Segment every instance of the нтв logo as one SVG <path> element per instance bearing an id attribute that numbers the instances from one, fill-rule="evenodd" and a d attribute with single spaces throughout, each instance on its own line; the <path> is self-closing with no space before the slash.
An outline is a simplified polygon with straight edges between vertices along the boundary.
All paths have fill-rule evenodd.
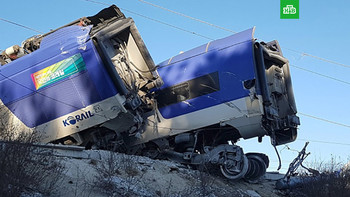
<path id="1" fill-rule="evenodd" d="M 296 14 L 296 8 L 293 7 L 293 5 L 287 5 L 287 6 L 283 8 L 283 14 Z"/>
<path id="2" fill-rule="evenodd" d="M 280 18 L 283 19 L 299 19 L 299 0 L 280 0 Z"/>
<path id="3" fill-rule="evenodd" d="M 79 114 L 75 116 L 68 116 L 64 121 L 63 119 L 63 123 L 64 127 L 72 125 L 75 125 L 77 122 L 85 120 L 93 116 L 94 116 L 94 114 L 90 112 L 92 111 L 87 111 L 87 112 Z"/>

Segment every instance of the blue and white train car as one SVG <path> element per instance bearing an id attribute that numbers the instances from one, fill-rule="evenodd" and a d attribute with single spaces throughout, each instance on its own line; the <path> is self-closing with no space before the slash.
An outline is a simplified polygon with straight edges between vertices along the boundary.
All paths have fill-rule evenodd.
<path id="1" fill-rule="evenodd" d="M 146 144 L 142 154 L 153 157 L 157 155 L 157 150 L 164 150 L 163 155 L 180 162 L 198 165 L 207 164 L 219 165 L 223 175 L 230 179 L 237 179 L 242 178 L 254 180 L 262 176 L 269 164 L 268 158 L 265 154 L 255 153 L 244 154 L 241 148 L 234 144 L 241 138 L 245 139 L 258 137 L 260 142 L 264 135 L 270 136 L 272 145 L 276 146 L 294 141 L 297 136 L 297 128 L 299 124 L 289 68 L 288 60 L 283 57 L 281 49 L 277 41 L 266 43 L 257 43 L 253 36 L 254 28 L 211 42 L 171 58 L 158 65 L 158 72 L 164 83 L 160 88 L 154 90 L 157 109 L 149 113 L 144 125 L 144 131 L 139 137 L 128 140 L 129 145 Z"/>
<path id="2" fill-rule="evenodd" d="M 137 131 L 142 123 L 141 108 L 147 108 L 146 98 L 138 95 L 150 88 L 157 87 L 161 82 L 152 59 L 140 36 L 132 19 L 124 16 L 116 6 L 112 6 L 103 10 L 95 16 L 80 19 L 49 33 L 31 38 L 23 42 L 21 47 L 15 46 L 8 49 L 18 48 L 22 50 L 5 50 L 1 55 L 2 62 L 7 63 L 0 67 L 0 91 L 1 107 L 0 116 L 3 129 L 18 132 L 26 131 L 35 133 L 39 137 L 41 142 L 48 142 L 76 144 L 92 146 L 94 138 L 97 142 L 111 133 L 106 128 L 112 124 L 115 132 L 122 132 L 130 130 Z M 143 72 L 134 71 L 136 66 Z M 26 52 L 18 57 L 21 51 Z"/>
<path id="3" fill-rule="evenodd" d="M 157 124 L 157 132 L 151 132 L 152 126 L 148 127 L 146 132 L 142 136 L 145 141 L 163 136 L 176 135 L 191 130 L 195 130 L 210 126 L 217 125 L 215 128 L 231 126 L 236 134 L 230 134 L 226 139 L 235 141 L 241 137 L 246 138 L 261 137 L 269 134 L 276 145 L 287 143 L 295 140 L 297 133 L 296 129 L 300 122 L 296 115 L 296 107 L 293 94 L 288 62 L 283 56 L 277 41 L 267 43 L 257 43 L 253 37 L 254 29 L 253 28 L 222 39 L 213 41 L 184 53 L 180 54 L 165 61 L 158 65 L 158 72 L 165 85 L 155 91 L 158 108 L 156 116 L 149 116 L 149 125 Z"/>

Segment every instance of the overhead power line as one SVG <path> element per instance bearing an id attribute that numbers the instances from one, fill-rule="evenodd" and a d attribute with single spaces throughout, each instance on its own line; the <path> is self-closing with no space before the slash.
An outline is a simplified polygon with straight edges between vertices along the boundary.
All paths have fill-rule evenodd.
<path id="1" fill-rule="evenodd" d="M 340 63 L 324 58 L 309 54 L 308 53 L 302 52 L 292 49 L 284 47 L 284 49 L 286 49 L 293 52 L 301 54 L 303 56 L 308 56 L 313 58 L 316 59 L 326 62 L 340 66 L 347 68 L 350 68 L 350 65 L 345 65 L 347 64 Z"/>
<path id="2" fill-rule="evenodd" d="M 215 28 L 223 30 L 229 32 L 234 33 L 238 33 L 234 31 L 233 30 L 216 25 L 200 19 L 175 11 L 158 5 L 142 0 L 136 0 L 138 1 L 152 6 L 167 11 L 171 13 L 176 14 L 180 16 L 185 17 L 190 19 L 201 23 L 206 24 Z M 310 57 L 316 59 L 343 67 L 350 68 L 350 65 L 348 65 L 331 60 L 317 56 L 311 54 L 288 48 L 284 47 L 285 49 L 301 54 L 301 55 Z"/>
<path id="3" fill-rule="evenodd" d="M 310 70 L 304 68 L 291 64 L 290 65 L 290 66 L 301 70 L 315 74 L 326 78 L 340 82 L 345 84 L 350 85 L 350 82 L 349 82 L 342 80 L 341 80 L 337 78 L 326 75 Z"/>
<path id="4" fill-rule="evenodd" d="M 237 33 L 237 32 L 227 28 L 213 24 L 203 20 L 184 14 L 152 3 L 142 0 L 136 0 L 138 1 L 166 11 L 186 18 L 208 25 L 218 29 L 233 33 Z M 185 29 L 162 21 L 149 17 L 138 13 L 124 8 L 120 8 L 120 9 L 125 11 L 139 16 L 171 27 L 191 34 L 202 37 L 209 40 L 214 40 L 214 39 L 198 33 L 191 31 Z M 307 56 L 323 61 L 337 65 L 348 68 L 350 68 L 350 65 L 347 65 L 330 60 L 303 52 L 298 51 L 293 49 L 285 48 L 286 49 L 300 54 L 304 56 Z M 349 84 L 349 82 L 348 82 L 331 77 L 318 73 L 305 69 L 302 70 L 313 73 L 330 79 L 331 79 L 344 83 Z M 98 4 L 110 6 L 110 4 L 104 3 L 99 1 L 89 0 L 84 0 L 86 1 Z M 299 67 L 295 66 L 293 66 L 301 69 L 303 69 Z"/>
<path id="5" fill-rule="evenodd" d="M 142 0 L 138 0 L 138 1 L 152 6 L 175 14 L 180 16 L 185 17 L 198 22 L 211 26 L 215 28 L 221 29 L 232 33 L 239 33 L 237 32 L 232 30 L 221 26 L 216 25 L 200 19 L 186 15 L 182 13 L 172 10 L 168 9 L 158 5 Z"/>
<path id="6" fill-rule="evenodd" d="M 214 39 L 201 34 L 197 33 L 193 31 L 190 31 L 186 29 L 161 21 L 157 19 L 152 18 L 138 13 L 124 8 L 119 7 L 120 9 L 124 11 L 147 19 L 164 25 L 180 30 L 197 36 L 204 38 L 208 40 L 214 40 Z M 97 1 L 91 0 L 83 0 L 85 1 L 97 4 L 105 5 L 109 6 L 112 4 L 109 4 Z"/>
<path id="7" fill-rule="evenodd" d="M 26 26 L 20 24 L 3 18 L 0 18 L 0 20 L 14 25 L 27 29 L 38 33 L 42 34 L 44 33 L 40 31 L 30 27 Z"/>
<path id="8" fill-rule="evenodd" d="M 350 146 L 350 144 L 346 143 L 334 142 L 320 141 L 316 140 L 302 139 L 298 138 L 297 141 L 307 141 L 317 143 L 331 144 L 336 145 L 341 145 Z"/>
<path id="9" fill-rule="evenodd" d="M 342 123 L 337 122 L 329 120 L 315 116 L 299 112 L 297 113 L 300 115 L 301 115 L 312 118 L 318 120 L 322 121 L 336 125 L 341 126 L 348 128 L 350 128 L 350 125 L 349 125 Z"/>

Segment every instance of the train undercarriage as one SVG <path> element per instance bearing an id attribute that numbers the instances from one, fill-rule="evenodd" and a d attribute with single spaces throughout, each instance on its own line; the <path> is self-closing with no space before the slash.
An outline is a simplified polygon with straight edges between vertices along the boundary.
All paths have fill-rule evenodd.
<path id="1" fill-rule="evenodd" d="M 244 153 L 242 147 L 234 145 L 241 136 L 237 130 L 231 127 L 223 127 L 219 125 L 215 125 L 210 127 L 200 129 L 165 138 L 160 138 L 146 143 L 130 146 L 124 141 L 128 141 L 129 135 L 125 135 L 117 134 L 113 131 L 105 128 L 95 128 L 94 132 L 90 131 L 86 131 L 81 136 L 85 141 L 78 144 L 88 149 L 99 149 L 108 150 L 121 153 L 144 156 L 154 159 L 168 159 L 200 170 L 204 170 L 209 172 L 220 173 L 225 177 L 232 180 L 238 180 L 243 179 L 247 181 L 253 182 L 257 181 L 265 174 L 266 170 L 269 166 L 269 160 L 268 156 L 262 153 Z M 72 136 L 52 142 L 69 145 L 78 145 L 76 140 Z"/>

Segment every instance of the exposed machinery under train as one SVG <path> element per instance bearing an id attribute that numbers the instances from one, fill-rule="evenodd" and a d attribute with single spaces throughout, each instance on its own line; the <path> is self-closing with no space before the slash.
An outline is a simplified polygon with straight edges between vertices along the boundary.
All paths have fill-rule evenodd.
<path id="1" fill-rule="evenodd" d="M 268 157 L 261 153 L 252 153 L 244 154 L 242 148 L 234 144 L 241 138 L 245 139 L 269 135 L 273 146 L 295 141 L 297 134 L 298 119 L 294 98 L 288 61 L 283 56 L 277 41 L 259 43 L 253 38 L 254 28 L 206 44 L 173 57 L 156 66 L 153 61 L 132 19 L 126 18 L 115 5 L 100 11 L 97 15 L 83 18 L 43 35 L 35 36 L 24 41 L 21 46 L 13 46 L 3 51 L 0 57 L 0 115 L 2 128 L 16 132 L 33 132 L 39 136 L 41 142 L 48 143 L 74 144 L 90 148 L 107 149 L 130 154 L 139 154 L 155 158 L 161 155 L 183 163 L 195 165 L 209 164 L 219 167 L 223 175 L 230 179 L 256 179 L 264 174 L 269 164 Z"/>

